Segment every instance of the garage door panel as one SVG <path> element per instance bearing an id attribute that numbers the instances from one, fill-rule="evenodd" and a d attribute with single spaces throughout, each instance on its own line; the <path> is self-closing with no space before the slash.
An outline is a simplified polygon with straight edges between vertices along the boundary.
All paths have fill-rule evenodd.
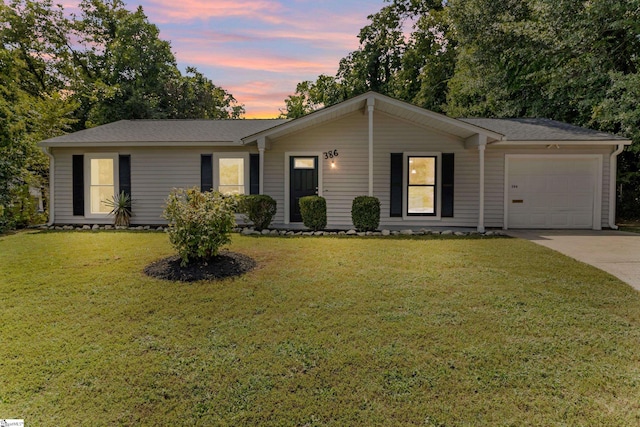
<path id="1" fill-rule="evenodd" d="M 592 193 L 594 186 L 594 180 L 592 176 L 580 174 L 574 176 L 568 177 L 568 185 L 575 191 L 587 192 Z"/>
<path id="2" fill-rule="evenodd" d="M 582 215 L 578 214 L 573 216 L 573 221 L 576 227 L 581 228 L 591 228 L 593 223 L 593 219 L 592 215 Z"/>
<path id="3" fill-rule="evenodd" d="M 569 206 L 575 207 L 577 209 L 581 209 L 590 210 L 593 206 L 593 197 L 589 194 L 580 193 L 578 194 L 569 194 Z"/>
<path id="4" fill-rule="evenodd" d="M 543 177 L 546 185 L 546 191 L 550 193 L 566 193 L 570 187 L 570 183 L 568 178 L 564 175 L 556 175 L 558 176 L 551 175 L 547 175 Z"/>
<path id="5" fill-rule="evenodd" d="M 537 158 L 533 157 L 509 158 L 507 198 L 508 208 L 508 226 L 512 228 L 594 228 L 595 187 L 600 178 L 597 158 L 575 157 L 565 157 L 561 158 Z"/>
<path id="6" fill-rule="evenodd" d="M 568 194 L 566 192 L 562 193 L 550 193 L 547 197 L 543 196 L 539 196 L 540 202 L 540 206 L 546 210 L 550 204 L 560 209 L 565 208 L 569 208 L 571 205 Z"/>
<path id="7" fill-rule="evenodd" d="M 543 192 L 547 191 L 548 187 L 548 183 L 543 180 L 536 179 L 530 176 L 525 178 L 526 180 L 526 185 L 524 188 L 524 192 Z"/>

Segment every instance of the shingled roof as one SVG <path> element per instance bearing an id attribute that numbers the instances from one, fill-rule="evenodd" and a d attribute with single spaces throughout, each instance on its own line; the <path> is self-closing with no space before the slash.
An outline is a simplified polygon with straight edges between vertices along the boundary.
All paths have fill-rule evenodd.
<path id="1" fill-rule="evenodd" d="M 584 128 L 553 120 L 541 118 L 500 119 L 484 118 L 463 118 L 459 120 L 505 135 L 507 141 L 511 142 L 516 141 L 542 141 L 551 142 L 574 141 L 586 141 L 590 142 L 607 141 L 627 141 L 627 139 L 607 133 Z"/>
<path id="2" fill-rule="evenodd" d="M 44 146 L 54 146 L 69 143 L 133 143 L 220 143 L 229 144 L 240 143 L 241 138 L 253 134 L 272 128 L 288 121 L 284 119 L 240 119 L 236 120 L 123 120 L 42 141 Z"/>
<path id="3" fill-rule="evenodd" d="M 629 140 L 615 135 L 588 129 L 548 119 L 531 118 L 515 119 L 470 118 L 454 119 L 431 112 L 373 92 L 369 92 L 336 105 L 318 111 L 295 120 L 281 119 L 188 120 L 124 120 L 45 140 L 39 144 L 45 147 L 107 146 L 195 146 L 232 146 L 250 143 L 260 136 L 276 137 L 311 126 L 316 126 L 328 121 L 364 108 L 370 98 L 374 98 L 376 109 L 416 123 L 428 122 L 430 127 L 465 138 L 479 132 L 485 132 L 499 144 L 555 143 L 582 144 L 631 144 Z"/>

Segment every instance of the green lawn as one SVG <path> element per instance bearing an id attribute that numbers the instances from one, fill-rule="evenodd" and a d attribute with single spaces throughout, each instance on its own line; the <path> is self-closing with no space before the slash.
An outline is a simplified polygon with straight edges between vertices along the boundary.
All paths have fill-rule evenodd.
<path id="1" fill-rule="evenodd" d="M 626 225 L 624 226 L 620 226 L 620 230 L 623 231 L 629 232 L 640 233 L 640 225 Z"/>
<path id="2" fill-rule="evenodd" d="M 27 426 L 70 425 L 372 426 L 579 425 L 627 426 L 640 424 L 640 294 L 610 275 L 528 242 L 514 239 L 255 238 L 234 236 L 231 249 L 254 257 L 260 266 L 242 278 L 217 282 L 173 283 L 148 278 L 141 272 L 148 263 L 173 253 L 163 233 L 99 232 L 25 232 L 0 238 L 0 418 L 23 418 Z"/>

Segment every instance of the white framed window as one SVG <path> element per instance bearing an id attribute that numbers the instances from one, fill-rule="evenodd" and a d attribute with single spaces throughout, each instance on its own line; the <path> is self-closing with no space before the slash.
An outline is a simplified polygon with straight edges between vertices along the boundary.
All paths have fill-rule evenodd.
<path id="1" fill-rule="evenodd" d="M 118 153 L 91 153 L 85 155 L 84 159 L 85 179 L 85 217 L 91 217 L 98 218 L 108 216 L 112 209 L 105 202 L 112 199 L 115 195 L 119 186 L 118 178 L 119 174 L 118 167 Z"/>
<path id="2" fill-rule="evenodd" d="M 419 217 L 428 217 L 428 219 L 440 219 L 441 191 L 440 192 L 441 180 L 441 153 L 404 153 L 403 190 L 403 218 L 408 219 Z"/>
<path id="3" fill-rule="evenodd" d="M 249 153 L 215 153 L 213 156 L 213 188 L 223 194 L 249 194 L 250 177 L 249 158 Z"/>

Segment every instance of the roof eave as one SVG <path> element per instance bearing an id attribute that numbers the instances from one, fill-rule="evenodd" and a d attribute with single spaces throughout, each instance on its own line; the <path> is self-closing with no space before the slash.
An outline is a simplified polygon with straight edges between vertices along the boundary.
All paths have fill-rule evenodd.
<path id="1" fill-rule="evenodd" d="M 121 141 L 99 142 L 49 142 L 45 140 L 37 144 L 41 147 L 56 148 L 90 148 L 113 147 L 200 147 L 229 147 L 242 146 L 241 141 L 141 141 L 133 142 Z"/>
<path id="2" fill-rule="evenodd" d="M 511 146 L 534 145 L 610 145 L 631 145 L 633 141 L 624 139 L 587 140 L 511 140 L 506 139 L 494 143 L 491 145 Z"/>

